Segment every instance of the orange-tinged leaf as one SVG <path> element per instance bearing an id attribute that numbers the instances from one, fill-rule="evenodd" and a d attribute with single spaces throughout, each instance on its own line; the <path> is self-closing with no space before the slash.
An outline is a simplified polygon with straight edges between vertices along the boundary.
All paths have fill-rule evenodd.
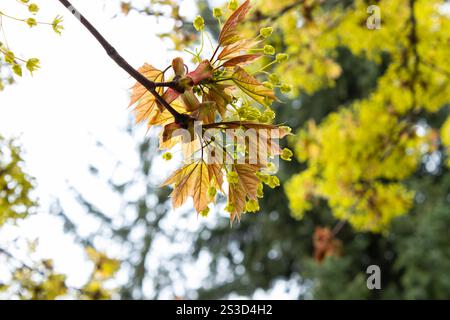
<path id="1" fill-rule="evenodd" d="M 209 203 L 207 191 L 208 191 L 210 179 L 209 178 L 209 171 L 207 166 L 202 160 L 197 168 L 196 173 L 193 196 L 194 203 L 194 207 L 198 213 L 202 212 L 204 210 L 208 207 L 208 203 Z"/>
<path id="2" fill-rule="evenodd" d="M 250 0 L 247 0 L 235 11 L 233 13 L 227 20 L 224 24 L 220 33 L 219 38 L 219 44 L 223 46 L 223 45 L 227 45 L 235 42 L 241 39 L 237 30 L 238 25 L 244 20 L 249 11 L 251 6 L 250 4 Z"/>
<path id="3" fill-rule="evenodd" d="M 176 145 L 181 144 L 182 149 L 185 160 L 192 159 L 194 154 L 200 150 L 201 146 L 201 142 L 197 134 L 194 129 L 194 123 L 191 123 L 188 129 L 183 128 L 175 122 L 172 122 L 165 125 L 160 135 L 160 150 L 165 150 L 170 149 Z"/>
<path id="4" fill-rule="evenodd" d="M 337 256 L 341 255 L 342 251 L 342 242 L 334 237 L 333 231 L 326 227 L 322 228 L 323 227 L 316 227 L 313 237 L 314 251 L 314 257 L 317 262 L 322 262 L 326 257 L 333 256 Z"/>
<path id="5" fill-rule="evenodd" d="M 246 54 L 238 56 L 237 56 L 227 61 L 222 65 L 225 67 L 233 67 L 239 65 L 245 65 L 254 61 L 260 58 L 263 55 L 257 54 Z"/>
<path id="6" fill-rule="evenodd" d="M 201 141 L 196 136 L 196 138 L 190 141 L 185 141 L 181 140 L 182 144 L 182 152 L 185 160 L 188 161 L 193 161 L 195 156 L 201 149 Z"/>
<path id="7" fill-rule="evenodd" d="M 157 117 L 161 111 L 158 107 L 154 97 L 144 86 L 137 82 L 132 88 L 132 93 L 131 97 L 130 106 L 135 105 L 134 111 L 135 115 L 136 122 L 138 123 Z M 152 81 L 159 82 L 165 81 L 164 80 L 163 72 L 146 63 L 142 67 L 137 70 L 148 79 Z M 162 88 L 157 88 L 158 92 L 162 94 L 164 89 Z"/>
<path id="8" fill-rule="evenodd" d="M 282 150 L 278 144 L 278 140 L 283 138 L 290 134 L 290 129 L 287 127 L 248 121 L 227 121 L 208 124 L 204 124 L 202 128 L 209 129 L 213 129 L 226 130 L 226 135 L 233 141 L 233 139 L 239 139 L 239 129 L 246 130 L 253 129 L 256 133 L 245 136 L 249 141 L 245 143 L 247 154 L 246 163 L 255 164 L 262 166 L 266 166 L 270 157 L 271 157 L 281 154 Z M 234 129 L 232 130 L 227 130 L 228 129 Z"/>
<path id="9" fill-rule="evenodd" d="M 248 164 L 237 164 L 233 166 L 233 171 L 237 172 L 238 176 L 238 184 L 229 184 L 229 202 L 233 205 L 234 209 L 229 215 L 232 223 L 236 217 L 240 220 L 240 215 L 244 212 L 247 199 L 253 200 L 257 200 L 257 189 L 260 182 L 256 174 L 259 170 L 259 166 Z"/>
<path id="10" fill-rule="evenodd" d="M 217 189 L 223 191 L 222 187 L 223 183 L 223 176 L 222 165 L 216 164 L 208 164 L 208 166 L 209 176 L 213 186 Z"/>
<path id="11" fill-rule="evenodd" d="M 257 102 L 264 106 L 269 107 L 276 98 L 273 90 L 266 87 L 262 84 L 255 78 L 251 75 L 246 72 L 242 67 L 236 66 L 235 70 L 232 76 L 232 80 L 239 88 L 242 91 Z"/>
<path id="12" fill-rule="evenodd" d="M 174 184 L 174 189 L 171 195 L 173 207 L 177 208 L 184 204 L 191 195 L 192 197 L 195 180 L 195 172 L 199 164 L 197 163 L 192 163 L 185 166 L 178 170 L 163 183 L 162 186 L 166 186 Z"/>
<path id="13" fill-rule="evenodd" d="M 218 57 L 218 60 L 225 61 L 236 57 L 244 54 L 249 51 L 248 50 L 257 45 L 260 41 L 250 40 L 244 39 L 226 46 L 225 46 L 221 52 Z"/>
<path id="14" fill-rule="evenodd" d="M 162 150 L 168 150 L 172 149 L 175 145 L 179 144 L 182 140 L 182 138 L 181 136 L 173 137 L 172 139 L 164 140 L 164 131 L 163 129 L 160 133 L 159 138 L 159 149 Z"/>
<path id="15" fill-rule="evenodd" d="M 174 189 L 171 195 L 174 208 L 179 207 L 184 204 L 189 197 L 193 198 L 195 210 L 199 213 L 206 209 L 210 201 L 207 194 L 211 179 L 210 170 L 204 161 L 200 159 L 200 161 L 191 163 L 178 170 L 163 183 L 162 186 L 174 185 Z"/>

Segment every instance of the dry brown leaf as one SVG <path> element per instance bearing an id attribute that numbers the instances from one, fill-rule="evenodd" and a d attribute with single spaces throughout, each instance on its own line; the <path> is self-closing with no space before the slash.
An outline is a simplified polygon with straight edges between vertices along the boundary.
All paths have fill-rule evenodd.
<path id="1" fill-rule="evenodd" d="M 204 210 L 208 207 L 209 202 L 207 193 L 209 186 L 210 179 L 209 178 L 209 171 L 207 165 L 202 161 L 198 166 L 196 172 L 194 188 L 193 197 L 194 203 L 194 207 L 198 213 L 202 212 Z"/>

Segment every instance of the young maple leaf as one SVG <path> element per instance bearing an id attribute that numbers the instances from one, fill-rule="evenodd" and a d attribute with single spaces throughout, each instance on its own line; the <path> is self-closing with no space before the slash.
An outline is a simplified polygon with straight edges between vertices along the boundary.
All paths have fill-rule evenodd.
<path id="1" fill-rule="evenodd" d="M 157 105 L 156 101 L 155 96 L 151 93 L 141 84 L 138 82 L 132 87 L 132 91 L 131 100 L 129 106 L 136 105 L 134 109 L 136 120 L 136 124 L 147 120 L 151 122 L 155 120 L 161 113 L 161 109 Z M 164 81 L 164 77 L 163 72 L 153 67 L 152 65 L 145 63 L 138 71 L 148 79 L 152 81 L 159 82 Z M 158 93 L 163 94 L 163 88 L 158 88 Z"/>
<path id="2" fill-rule="evenodd" d="M 223 46 L 224 45 L 228 45 L 236 42 L 240 40 L 241 38 L 237 29 L 238 25 L 244 20 L 249 11 L 251 7 L 250 0 L 247 0 L 237 9 L 233 13 L 227 20 L 223 26 L 221 31 L 219 35 L 219 44 Z"/>
<path id="3" fill-rule="evenodd" d="M 243 55 L 243 51 L 244 52 L 246 52 L 257 45 L 260 41 L 243 39 L 233 43 L 224 47 L 218 56 L 218 60 L 223 61 L 225 61 L 233 59 Z"/>
<path id="4" fill-rule="evenodd" d="M 272 89 L 268 88 L 261 83 L 255 78 L 247 72 L 242 68 L 237 65 L 232 76 L 232 80 L 240 90 L 253 99 L 257 102 L 264 106 L 269 107 L 276 98 L 274 93 Z"/>
<path id="5" fill-rule="evenodd" d="M 237 164 L 232 166 L 232 170 L 237 173 L 238 178 L 236 183 L 229 183 L 229 203 L 233 205 L 230 214 L 231 223 L 235 220 L 236 216 L 240 221 L 241 213 L 245 212 L 245 207 L 247 200 L 257 200 L 257 193 L 258 185 L 260 182 L 256 174 L 259 171 L 260 167 L 255 165 L 247 164 Z"/>
<path id="6" fill-rule="evenodd" d="M 216 111 L 221 115 L 222 119 L 226 117 L 227 106 L 233 101 L 233 97 L 227 92 L 231 90 L 231 86 L 222 84 L 210 84 L 208 87 L 209 90 L 203 94 L 202 101 L 205 102 L 211 102 L 215 103 Z"/>
<path id="7" fill-rule="evenodd" d="M 185 203 L 189 197 L 192 197 L 194 202 L 194 206 L 197 212 L 200 213 L 208 207 L 208 204 L 213 200 L 208 197 L 208 191 L 209 187 L 214 186 L 220 187 L 223 182 L 223 175 L 220 166 L 207 164 L 202 160 L 185 165 L 183 168 L 178 170 L 163 183 L 161 186 L 174 185 L 174 189 L 171 195 L 173 207 L 175 208 L 179 207 Z"/>

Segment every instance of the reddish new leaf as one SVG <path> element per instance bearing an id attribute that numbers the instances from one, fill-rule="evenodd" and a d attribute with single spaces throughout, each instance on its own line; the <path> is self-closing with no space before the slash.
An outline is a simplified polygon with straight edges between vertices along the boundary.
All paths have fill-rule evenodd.
<path id="1" fill-rule="evenodd" d="M 236 57 L 245 54 L 250 49 L 255 46 L 259 43 L 259 41 L 251 40 L 241 40 L 236 42 L 229 45 L 225 46 L 221 52 L 218 57 L 218 60 L 225 61 Z"/>
<path id="2" fill-rule="evenodd" d="M 233 66 L 241 65 L 240 66 L 248 64 L 260 58 L 263 55 L 257 54 L 245 54 L 243 55 L 237 56 L 229 60 L 223 64 L 223 67 L 235 67 Z"/>
<path id="3" fill-rule="evenodd" d="M 240 40 L 241 38 L 237 30 L 238 25 L 244 20 L 249 11 L 251 6 L 250 4 L 250 0 L 247 0 L 229 17 L 223 26 L 219 36 L 219 44 L 222 46 L 228 45 Z"/>

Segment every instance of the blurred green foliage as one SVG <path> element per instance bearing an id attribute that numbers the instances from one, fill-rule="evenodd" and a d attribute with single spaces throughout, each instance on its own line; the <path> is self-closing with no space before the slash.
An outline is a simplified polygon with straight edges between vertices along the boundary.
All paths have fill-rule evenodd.
<path id="1" fill-rule="evenodd" d="M 24 218 L 34 210 L 36 203 L 31 194 L 34 187 L 34 182 L 32 178 L 23 171 L 23 161 L 20 148 L 16 141 L 12 139 L 5 139 L 0 134 L 0 227 L 9 220 Z"/>

